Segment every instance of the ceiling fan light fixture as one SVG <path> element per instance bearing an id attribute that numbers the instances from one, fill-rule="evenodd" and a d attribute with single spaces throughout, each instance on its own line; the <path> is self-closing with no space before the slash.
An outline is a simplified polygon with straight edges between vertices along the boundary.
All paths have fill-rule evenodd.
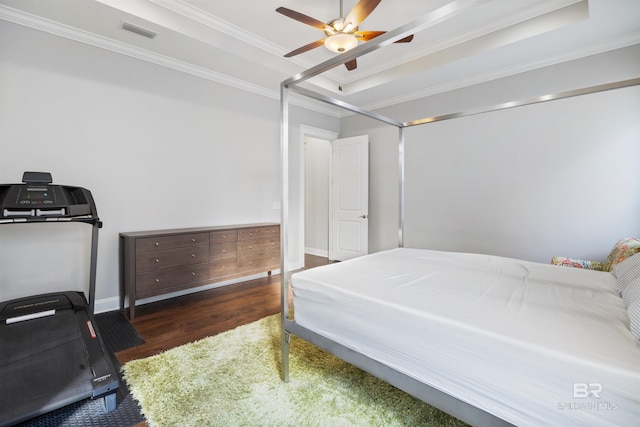
<path id="1" fill-rule="evenodd" d="M 343 32 L 347 33 L 351 33 L 355 32 L 358 28 L 358 27 L 353 25 L 353 23 L 349 22 L 343 27 Z"/>
<path id="2" fill-rule="evenodd" d="M 340 0 L 340 17 L 326 23 L 285 7 L 277 7 L 277 12 L 302 23 L 323 31 L 326 37 L 307 44 L 284 55 L 287 58 L 312 50 L 324 44 L 331 52 L 343 53 L 358 47 L 360 41 L 366 42 L 385 33 L 385 31 L 359 31 L 359 24 L 365 20 L 382 0 L 357 0 L 356 4 L 345 17 L 343 10 L 343 1 Z M 357 69 L 357 62 L 354 58 L 344 62 L 346 68 L 350 71 Z M 409 43 L 414 37 L 410 35 L 394 43 Z"/>
<path id="3" fill-rule="evenodd" d="M 341 53 L 345 52 L 354 48 L 358 45 L 358 41 L 355 35 L 351 34 L 341 33 L 337 33 L 326 38 L 324 42 L 325 47 L 330 50 L 337 53 Z"/>

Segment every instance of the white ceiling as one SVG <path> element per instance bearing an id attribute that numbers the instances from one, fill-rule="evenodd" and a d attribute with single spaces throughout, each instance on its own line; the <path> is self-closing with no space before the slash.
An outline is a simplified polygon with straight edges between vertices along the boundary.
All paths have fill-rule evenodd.
<path id="1" fill-rule="evenodd" d="M 391 30 L 421 19 L 426 22 L 415 31 L 412 43 L 386 46 L 358 58 L 358 69 L 348 72 L 342 64 L 311 80 L 304 85 L 369 110 L 384 106 L 634 44 L 640 43 L 640 0 L 383 0 L 360 26 L 360 30 Z M 189 73 L 275 98 L 279 97 L 279 85 L 283 80 L 336 56 L 322 46 L 292 58 L 282 58 L 285 53 L 323 37 L 322 31 L 275 12 L 276 7 L 283 6 L 324 22 L 339 17 L 341 0 L 0 0 L 0 18 L 105 48 Z M 123 21 L 158 33 L 154 39 L 149 39 L 121 28 Z M 345 16 L 357 0 L 345 0 L 343 5 Z M 436 21 L 430 20 L 437 12 L 441 18 Z M 446 14 L 455 7 L 459 9 L 457 13 Z"/>

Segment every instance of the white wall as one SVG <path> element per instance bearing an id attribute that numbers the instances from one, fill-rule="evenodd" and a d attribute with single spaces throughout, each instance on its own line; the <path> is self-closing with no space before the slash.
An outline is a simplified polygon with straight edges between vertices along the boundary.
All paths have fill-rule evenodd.
<path id="1" fill-rule="evenodd" d="M 98 309 L 116 309 L 118 296 L 118 232 L 280 220 L 273 203 L 279 200 L 279 102 L 90 46 L 0 21 L 0 182 L 20 182 L 23 170 L 52 171 L 55 183 L 84 186 L 93 192 L 104 227 L 100 234 L 97 289 Z M 637 87 L 424 126 L 407 130 L 407 245 L 501 254 L 543 261 L 556 254 L 602 259 L 619 236 L 640 235 L 639 102 Z M 334 131 L 344 136 L 370 134 L 370 251 L 397 246 L 397 129 L 360 117 L 336 118 L 292 107 L 290 117 L 291 230 L 289 252 L 294 258 L 301 254 L 302 158 L 301 128 L 308 126 Z M 0 226 L 0 300 L 27 294 L 86 286 L 89 226 L 44 224 L 32 226 Z M 407 120 L 632 77 L 640 76 L 640 46 L 624 49 L 384 109 L 381 113 Z M 301 265 L 301 259 L 290 259 L 291 266 Z"/>
<path id="2" fill-rule="evenodd" d="M 640 87 L 634 87 L 409 128 L 406 135 L 406 213 L 405 246 L 496 254 L 546 262 L 554 255 L 603 259 L 619 237 L 640 236 L 640 170 L 637 166 L 640 152 Z M 381 113 L 404 121 L 465 110 L 565 90 L 637 77 L 640 73 L 640 45 L 522 74 L 385 109 Z M 396 246 L 398 221 L 397 129 L 353 115 L 342 120 L 342 136 L 369 133 L 371 143 L 371 220 L 370 243 L 372 252 Z"/>
<path id="3" fill-rule="evenodd" d="M 280 200 L 280 132 L 279 101 L 260 96 L 73 41 L 6 22 L 0 21 L 0 182 L 20 182 L 24 170 L 51 171 L 55 183 L 82 186 L 92 190 L 104 226 L 100 233 L 97 289 L 98 309 L 116 309 L 119 292 L 118 254 L 118 232 L 271 221 L 279 222 L 280 212 L 273 205 Z M 0 226 L 0 301 L 47 288 L 55 290 L 82 288 L 86 284 L 88 241 L 81 228 L 59 230 L 45 226 Z M 339 119 L 292 107 L 290 127 L 297 129 L 301 123 L 337 131 Z M 295 168 L 291 172 L 296 180 L 299 172 Z M 298 254 L 297 248 L 292 248 L 289 253 Z"/>

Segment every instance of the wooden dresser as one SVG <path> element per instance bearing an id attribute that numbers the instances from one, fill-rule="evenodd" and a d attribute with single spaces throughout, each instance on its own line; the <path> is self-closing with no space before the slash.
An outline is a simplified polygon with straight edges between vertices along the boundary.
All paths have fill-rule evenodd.
<path id="1" fill-rule="evenodd" d="M 280 267 L 280 225 L 275 223 L 254 224 L 120 233 L 120 264 L 121 276 L 120 309 L 125 314 L 125 299 L 129 298 L 128 316 L 132 321 L 135 316 L 135 300 L 164 294 L 217 282 L 271 271 Z"/>

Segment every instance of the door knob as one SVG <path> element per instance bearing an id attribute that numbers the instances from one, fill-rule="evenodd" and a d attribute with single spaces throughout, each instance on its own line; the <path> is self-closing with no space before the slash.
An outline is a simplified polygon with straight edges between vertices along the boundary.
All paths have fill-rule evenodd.
<path id="1" fill-rule="evenodd" d="M 365 214 L 358 217 L 361 218 L 365 219 L 369 216 Z"/>

